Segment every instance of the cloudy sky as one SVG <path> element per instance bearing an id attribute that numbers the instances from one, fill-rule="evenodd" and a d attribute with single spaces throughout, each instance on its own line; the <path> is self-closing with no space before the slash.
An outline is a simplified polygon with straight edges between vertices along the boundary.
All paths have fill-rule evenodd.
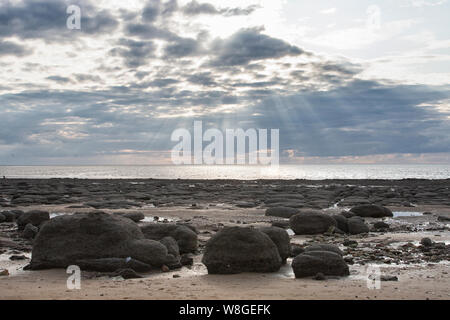
<path id="1" fill-rule="evenodd" d="M 317 0 L 313 1 L 233 0 L 222 1 L 192 0 L 96 0 L 0 0 L 0 165 L 60 164 L 157 164 L 170 162 L 171 134 L 177 128 L 192 129 L 194 120 L 202 120 L 205 128 L 279 128 L 282 162 L 294 163 L 450 163 L 450 1 L 446 0 Z M 67 29 L 68 5 L 78 5 L 81 9 L 81 30 Z"/>

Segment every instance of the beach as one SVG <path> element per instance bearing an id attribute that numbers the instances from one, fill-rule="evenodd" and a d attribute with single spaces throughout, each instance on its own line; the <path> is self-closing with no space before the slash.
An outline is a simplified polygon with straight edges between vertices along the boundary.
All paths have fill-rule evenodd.
<path id="1" fill-rule="evenodd" d="M 17 210 L 25 212 L 35 210 L 48 212 L 51 220 L 61 216 L 101 211 L 111 215 L 120 214 L 142 214 L 144 218 L 136 224 L 180 224 L 190 226 L 198 235 L 198 248 L 192 256 L 193 264 L 162 271 L 158 268 L 139 274 L 143 278 L 127 279 L 100 272 L 82 271 L 81 290 L 69 290 L 67 284 L 68 275 L 64 268 L 40 270 L 22 270 L 30 261 L 34 240 L 23 238 L 15 222 L 0 223 L 0 270 L 8 270 L 9 275 L 0 276 L 0 299 L 207 299 L 265 299 L 269 300 L 328 299 L 449 299 L 450 273 L 450 199 L 450 180 L 421 180 L 415 179 L 393 180 L 173 180 L 142 179 L 99 180 L 65 179 L 4 179 L 0 184 L 0 211 Z M 209 274 L 202 260 L 206 244 L 215 234 L 228 227 L 261 228 L 273 225 L 284 228 L 289 234 L 291 244 L 302 248 L 312 244 L 323 243 L 336 245 L 342 250 L 349 269 L 349 275 L 344 277 L 331 276 L 321 281 L 308 277 L 296 279 L 291 265 L 293 256 L 276 272 L 265 273 Z M 370 230 L 359 234 L 332 232 L 308 235 L 295 235 L 289 227 L 289 219 L 267 215 L 267 209 L 285 207 L 301 210 L 313 209 L 330 216 L 346 212 L 354 207 L 368 204 L 383 206 L 392 211 L 393 217 L 365 217 L 364 221 Z M 369 288 L 367 269 L 372 265 L 381 270 L 382 280 L 379 289 Z M 375 228 L 376 222 L 385 222 L 389 228 Z M 424 237 L 432 241 L 430 246 L 425 245 Z M 11 256 L 22 257 L 11 261 Z"/>

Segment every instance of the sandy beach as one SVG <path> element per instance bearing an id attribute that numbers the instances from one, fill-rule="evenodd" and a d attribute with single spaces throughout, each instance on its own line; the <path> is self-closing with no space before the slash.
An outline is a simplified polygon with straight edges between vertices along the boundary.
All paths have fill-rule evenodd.
<path id="1" fill-rule="evenodd" d="M 51 218 L 101 210 L 108 213 L 142 213 L 146 218 L 138 224 L 159 221 L 156 223 L 184 223 L 193 226 L 198 231 L 198 249 L 194 256 L 193 265 L 163 272 L 157 269 L 140 274 L 143 278 L 127 280 L 98 272 L 82 271 L 81 290 L 69 290 L 66 285 L 68 275 L 65 269 L 27 271 L 22 269 L 30 262 L 33 240 L 22 239 L 14 222 L 0 224 L 0 269 L 8 270 L 9 275 L 0 277 L 0 299 L 207 299 L 265 299 L 269 300 L 328 299 L 450 299 L 449 227 L 450 205 L 448 198 L 450 182 L 446 180 L 358 181 L 188 181 L 176 180 L 90 180 L 52 179 L 48 180 L 7 180 L 0 183 L 0 203 L 4 210 L 40 210 L 49 212 Z M 329 233 L 310 235 L 295 235 L 288 229 L 291 244 L 303 247 L 317 243 L 336 244 L 345 254 L 351 275 L 344 277 L 328 277 L 323 282 L 310 278 L 295 279 L 290 257 L 277 273 L 245 273 L 230 275 L 210 275 L 202 261 L 205 245 L 212 236 L 224 228 L 234 226 L 255 228 L 286 223 L 288 219 L 265 215 L 266 209 L 280 202 L 302 209 L 314 208 L 328 215 L 337 214 L 359 204 L 370 202 L 386 206 L 395 214 L 390 218 L 364 218 L 371 232 L 356 235 Z M 397 277 L 391 281 L 381 281 L 381 289 L 368 289 L 367 266 L 378 265 L 384 277 Z M 430 255 L 421 244 L 422 238 L 428 238 L 434 243 L 444 243 Z M 390 225 L 388 230 L 374 230 L 373 224 L 381 220 Z M 350 240 L 356 241 L 358 246 L 343 245 Z M 11 260 L 10 256 L 25 256 L 18 260 Z"/>

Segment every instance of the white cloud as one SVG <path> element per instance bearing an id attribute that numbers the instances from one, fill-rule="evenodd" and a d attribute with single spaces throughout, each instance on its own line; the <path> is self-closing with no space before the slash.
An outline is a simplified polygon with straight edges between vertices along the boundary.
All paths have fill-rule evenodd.
<path id="1" fill-rule="evenodd" d="M 333 7 L 334 8 L 325 9 L 320 11 L 321 14 L 329 15 L 334 14 L 337 12 L 337 9 Z"/>
<path id="2" fill-rule="evenodd" d="M 410 0 L 409 3 L 410 6 L 415 7 L 436 6 L 438 6 L 446 3 L 449 0 Z"/>

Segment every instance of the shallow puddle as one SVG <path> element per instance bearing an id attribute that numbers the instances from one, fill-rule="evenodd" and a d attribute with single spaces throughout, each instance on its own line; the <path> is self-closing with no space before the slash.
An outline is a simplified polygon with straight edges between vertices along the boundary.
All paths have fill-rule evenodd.
<path id="1" fill-rule="evenodd" d="M 393 212 L 394 218 L 399 217 L 418 217 L 423 216 L 423 213 L 421 212 L 412 212 L 396 211 L 397 212 Z"/>

